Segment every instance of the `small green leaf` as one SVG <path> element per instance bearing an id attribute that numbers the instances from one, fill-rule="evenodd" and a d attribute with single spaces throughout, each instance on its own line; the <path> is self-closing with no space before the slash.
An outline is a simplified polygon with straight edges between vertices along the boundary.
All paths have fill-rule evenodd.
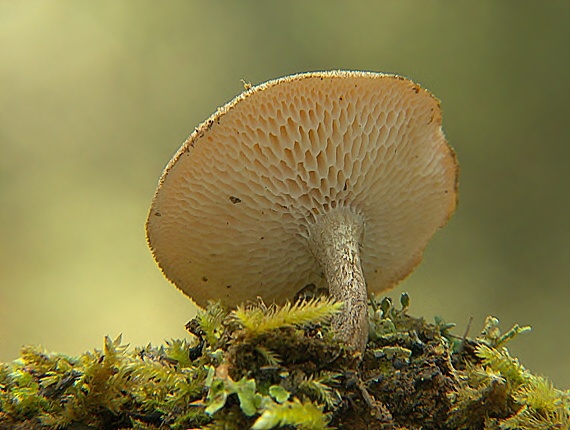
<path id="1" fill-rule="evenodd" d="M 170 341 L 166 341 L 166 345 L 165 352 L 166 356 L 171 360 L 175 361 L 180 367 L 189 367 L 192 365 L 192 361 L 189 356 L 189 350 L 191 346 L 189 342 L 185 339 L 181 340 L 176 340 L 174 339 Z"/>
<path id="2" fill-rule="evenodd" d="M 225 386 L 224 382 L 220 380 L 215 380 L 210 387 L 207 398 L 208 402 L 208 406 L 206 407 L 205 411 L 208 415 L 212 415 L 222 408 L 223 408 L 226 402 L 229 393 Z"/>
<path id="3" fill-rule="evenodd" d="M 256 383 L 254 379 L 247 380 L 244 376 L 242 379 L 234 384 L 234 388 L 237 393 L 240 403 L 240 407 L 247 416 L 251 416 L 255 414 L 261 402 L 261 396 L 255 392 L 256 390 Z"/>
<path id="4" fill-rule="evenodd" d="M 328 416 L 322 412 L 321 408 L 308 401 L 301 403 L 297 398 L 292 401 L 288 401 L 282 404 L 272 403 L 267 404 L 263 413 L 255 422 L 251 429 L 258 430 L 267 430 L 279 426 L 293 426 L 298 429 L 315 430 L 323 430 L 327 428 Z"/>
<path id="5" fill-rule="evenodd" d="M 227 399 L 227 393 L 224 391 L 220 391 L 217 395 L 213 397 L 210 403 L 206 408 L 205 411 L 208 415 L 212 415 L 222 408 L 225 404 Z"/>
<path id="6" fill-rule="evenodd" d="M 269 393 L 278 403 L 284 403 L 289 398 L 290 394 L 289 392 L 282 387 L 277 385 L 270 386 Z"/>
<path id="7" fill-rule="evenodd" d="M 214 379 L 215 373 L 215 368 L 212 366 L 207 366 L 208 370 L 208 373 L 205 382 L 205 386 L 209 388 L 210 386 L 211 388 Z"/>

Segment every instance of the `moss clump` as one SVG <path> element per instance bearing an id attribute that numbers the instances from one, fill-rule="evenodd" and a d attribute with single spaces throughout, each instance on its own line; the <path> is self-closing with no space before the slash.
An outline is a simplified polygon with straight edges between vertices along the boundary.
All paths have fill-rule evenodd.
<path id="1" fill-rule="evenodd" d="M 36 347 L 26 347 L 18 360 L 0 366 L 0 429 L 92 429 L 155 429 L 162 428 L 185 429 L 263 429 L 282 428 L 317 429 L 568 429 L 570 420 L 570 393 L 557 390 L 547 379 L 530 374 L 504 347 L 505 342 L 529 328 L 517 326 L 503 334 L 499 331 L 497 319 L 488 318 L 481 334 L 475 338 L 457 337 L 451 333 L 452 325 L 438 319 L 434 325 L 408 315 L 409 297 L 402 294 L 400 306 L 394 306 L 389 299 L 372 299 L 370 305 L 370 339 L 363 355 L 352 353 L 334 340 L 327 322 L 342 306 L 326 298 L 314 299 L 280 307 L 250 304 L 229 312 L 214 302 L 186 326 L 194 339 L 171 341 L 158 348 L 150 346 L 130 350 L 117 339 L 106 338 L 103 349 L 72 357 L 46 352 Z"/>

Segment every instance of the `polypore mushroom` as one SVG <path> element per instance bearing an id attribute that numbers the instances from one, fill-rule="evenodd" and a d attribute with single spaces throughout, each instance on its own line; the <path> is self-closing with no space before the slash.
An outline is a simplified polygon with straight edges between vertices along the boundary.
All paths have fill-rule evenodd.
<path id="1" fill-rule="evenodd" d="M 367 290 L 376 292 L 388 289 L 407 276 L 420 261 L 424 249 L 434 232 L 445 224 L 456 207 L 457 166 L 455 157 L 442 132 L 439 101 L 410 80 L 398 76 L 367 72 L 335 71 L 293 75 L 252 87 L 221 108 L 195 130 L 166 167 L 153 200 L 146 226 L 149 246 L 165 276 L 199 305 L 204 306 L 210 298 L 223 299 L 229 306 L 260 296 L 267 301 L 283 302 L 309 283 L 321 287 L 326 281 L 330 295 L 344 303 L 343 310 L 333 322 L 337 338 L 362 351 L 367 341 Z"/>

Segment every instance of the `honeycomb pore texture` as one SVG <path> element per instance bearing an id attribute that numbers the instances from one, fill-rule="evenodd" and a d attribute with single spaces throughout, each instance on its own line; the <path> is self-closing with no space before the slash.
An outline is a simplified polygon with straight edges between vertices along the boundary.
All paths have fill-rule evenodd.
<path id="1" fill-rule="evenodd" d="M 290 76 L 253 87 L 220 109 L 194 132 L 166 168 L 153 201 L 147 224 L 148 240 L 156 260 L 167 277 L 201 306 L 209 299 L 221 299 L 230 305 L 259 296 L 268 302 L 289 299 L 306 284 L 325 285 L 322 273 L 307 245 L 308 225 L 329 212 L 344 208 L 357 212 L 365 222 L 361 258 L 369 291 L 387 290 L 407 275 L 419 262 L 424 248 L 434 232 L 448 220 L 456 204 L 456 161 L 442 133 L 439 104 L 431 94 L 410 81 L 396 76 L 356 72 L 325 72 Z"/>

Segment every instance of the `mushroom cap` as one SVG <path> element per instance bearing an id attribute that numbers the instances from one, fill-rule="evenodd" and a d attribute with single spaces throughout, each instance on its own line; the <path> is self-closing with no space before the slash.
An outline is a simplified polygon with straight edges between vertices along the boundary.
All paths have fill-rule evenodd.
<path id="1" fill-rule="evenodd" d="M 400 76 L 368 72 L 331 71 L 298 74 L 270 81 L 250 88 L 222 107 L 192 133 L 167 166 L 161 178 L 149 212 L 146 228 L 148 242 L 154 257 L 166 277 L 199 305 L 204 306 L 209 299 L 221 299 L 229 306 L 261 296 L 265 301 L 283 302 L 307 285 L 326 286 L 322 271 L 308 247 L 308 226 L 321 215 L 339 208 L 348 208 L 362 215 L 365 224 L 361 248 L 361 260 L 369 291 L 376 292 L 391 288 L 408 275 L 421 260 L 422 252 L 435 231 L 444 225 L 455 210 L 457 198 L 457 162 L 453 151 L 447 143 L 441 128 L 441 113 L 438 99 L 413 82 Z"/>

